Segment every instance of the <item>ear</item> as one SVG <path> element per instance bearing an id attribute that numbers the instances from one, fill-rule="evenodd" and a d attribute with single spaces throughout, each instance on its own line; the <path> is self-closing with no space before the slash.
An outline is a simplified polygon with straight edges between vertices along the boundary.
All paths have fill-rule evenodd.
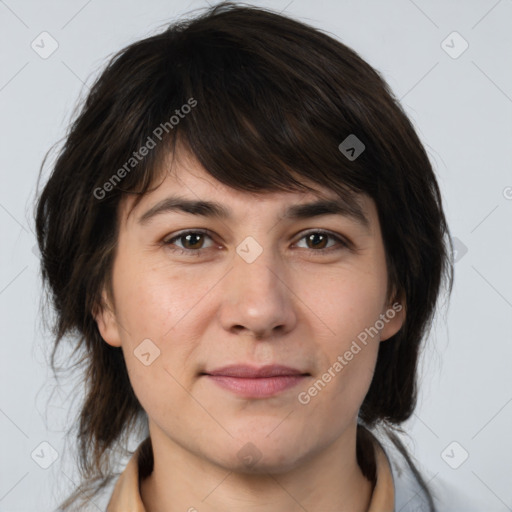
<path id="1" fill-rule="evenodd" d="M 97 305 L 92 313 L 93 316 L 97 324 L 101 336 L 105 342 L 114 347 L 121 347 L 121 339 L 119 333 L 119 329 L 114 310 L 107 296 L 106 290 L 104 289 L 101 296 L 101 304 Z"/>
<path id="2" fill-rule="evenodd" d="M 387 305 L 380 318 L 385 325 L 381 331 L 381 341 L 384 341 L 390 338 L 400 330 L 405 322 L 406 312 L 405 297 L 400 297 L 389 303 Z"/>

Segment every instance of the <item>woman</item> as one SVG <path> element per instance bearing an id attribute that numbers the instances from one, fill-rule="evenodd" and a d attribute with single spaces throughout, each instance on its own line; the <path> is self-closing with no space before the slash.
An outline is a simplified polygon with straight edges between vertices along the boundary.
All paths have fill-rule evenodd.
<path id="1" fill-rule="evenodd" d="M 83 357 L 86 394 L 80 416 L 78 437 L 84 485 L 60 507 L 63 511 L 107 488 L 108 511 L 319 510 L 352 511 L 435 510 L 436 492 L 426 484 L 394 432 L 412 415 L 416 404 L 416 366 L 422 343 L 428 333 L 442 285 L 452 283 L 451 247 L 438 184 L 427 156 L 411 124 L 379 74 L 344 44 L 307 25 L 260 8 L 221 4 L 195 18 L 172 25 L 162 33 L 134 43 L 116 55 L 93 86 L 38 200 L 36 219 L 44 280 L 50 289 L 58 320 L 55 350 L 64 336 L 74 332 Z M 113 478 L 118 451 L 139 426 L 145 433 L 119 478 Z"/>

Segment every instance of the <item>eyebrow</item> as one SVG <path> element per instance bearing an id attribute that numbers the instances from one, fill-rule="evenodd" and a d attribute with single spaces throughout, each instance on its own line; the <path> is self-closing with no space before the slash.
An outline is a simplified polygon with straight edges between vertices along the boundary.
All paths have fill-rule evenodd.
<path id="1" fill-rule="evenodd" d="M 370 226 L 370 222 L 356 198 L 349 197 L 345 198 L 340 197 L 336 199 L 321 199 L 308 203 L 291 205 L 285 210 L 282 218 L 286 219 L 299 220 L 326 215 L 340 215 L 350 218 L 368 230 Z M 228 219 L 232 218 L 231 210 L 223 204 L 206 200 L 194 200 L 178 196 L 171 196 L 157 203 L 138 218 L 138 224 L 145 225 L 152 219 L 159 215 L 174 212 L 181 212 L 208 218 Z"/>

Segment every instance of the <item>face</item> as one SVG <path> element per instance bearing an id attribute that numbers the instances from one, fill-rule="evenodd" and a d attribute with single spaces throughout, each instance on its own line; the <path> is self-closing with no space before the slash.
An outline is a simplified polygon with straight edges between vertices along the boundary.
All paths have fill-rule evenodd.
<path id="1" fill-rule="evenodd" d="M 330 191 L 315 187 L 318 192 L 283 192 L 254 195 L 228 188 L 207 174 L 193 159 L 182 158 L 157 188 L 147 194 L 128 216 L 133 200 L 130 196 L 122 205 L 119 214 L 120 230 L 113 272 L 113 302 L 95 317 L 104 341 L 122 349 L 133 389 L 149 418 L 150 428 L 187 452 L 229 470 L 247 469 L 247 456 L 259 459 L 259 470 L 286 471 L 336 442 L 349 427 L 355 425 L 360 407 L 371 383 L 379 345 L 400 329 L 405 311 L 386 300 L 387 276 L 384 250 L 375 204 L 363 194 L 358 198 L 369 225 L 341 212 L 310 216 L 284 215 L 291 206 L 296 208 L 320 200 L 339 199 Z M 185 211 L 174 203 L 163 207 L 166 199 L 176 196 L 191 201 L 210 201 L 226 210 L 226 216 L 212 215 L 208 208 Z"/>

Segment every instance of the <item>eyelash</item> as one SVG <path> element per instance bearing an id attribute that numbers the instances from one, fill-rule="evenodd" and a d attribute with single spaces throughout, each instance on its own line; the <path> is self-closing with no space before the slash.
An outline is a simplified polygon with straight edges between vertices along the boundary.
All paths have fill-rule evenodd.
<path id="1" fill-rule="evenodd" d="M 173 252 L 176 252 L 180 254 L 185 254 L 191 256 L 199 256 L 201 252 L 208 249 L 186 249 L 178 247 L 171 247 L 175 241 L 185 237 L 186 235 L 193 234 L 198 234 L 205 235 L 213 239 L 212 235 L 208 230 L 198 229 L 193 230 L 184 231 L 162 242 L 166 246 Z M 351 247 L 350 243 L 342 238 L 328 231 L 319 229 L 306 232 L 299 240 L 299 241 L 312 234 L 321 234 L 337 241 L 342 247 L 330 247 L 322 249 L 312 249 L 308 248 L 304 249 L 309 253 L 314 253 L 322 255 L 333 251 L 347 249 Z"/>

